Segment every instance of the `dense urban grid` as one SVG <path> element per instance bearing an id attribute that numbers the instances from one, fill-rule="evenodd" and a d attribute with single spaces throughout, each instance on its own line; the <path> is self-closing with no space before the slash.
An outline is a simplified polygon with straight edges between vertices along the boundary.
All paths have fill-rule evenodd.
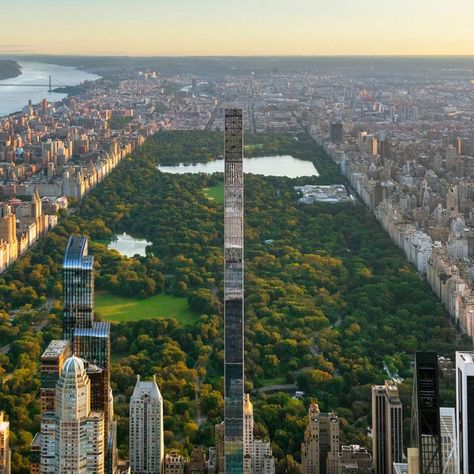
<path id="1" fill-rule="evenodd" d="M 205 287 L 194 300 L 216 303 L 201 314 L 223 313 L 224 331 L 214 333 L 226 342 L 206 347 L 217 352 L 222 381 L 207 385 L 223 392 L 223 404 L 215 403 L 222 419 L 191 448 L 166 445 L 167 397 L 157 379 L 134 373 L 137 385 L 128 388 L 128 451 L 119 450 L 119 425 L 112 388 L 114 350 L 111 323 L 95 319 L 95 271 L 108 263 L 99 252 L 99 265 L 89 253 L 86 235 L 69 235 L 62 266 L 61 300 L 62 336 L 48 341 L 38 363 L 41 379 L 38 393 L 40 426 L 31 443 L 28 468 L 14 466 L 9 439 L 9 410 L 0 413 L 0 472 L 130 474 L 234 473 L 271 474 L 278 472 L 320 474 L 466 474 L 474 472 L 474 353 L 464 350 L 474 342 L 474 135 L 472 116 L 474 101 L 474 63 L 427 60 L 422 65 L 403 60 L 357 61 L 269 62 L 267 67 L 251 62 L 241 70 L 185 72 L 160 71 L 160 67 L 132 64 L 97 70 L 104 78 L 81 86 L 59 103 L 28 104 L 22 111 L 0 119 L 0 273 L 6 274 L 48 233 L 80 211 L 81 201 L 114 170 L 135 159 L 133 152 L 144 150 L 157 136 L 178 131 L 198 131 L 212 146 L 194 150 L 184 145 L 178 152 L 165 142 L 158 142 L 170 165 L 225 158 L 225 173 L 214 184 L 224 182 L 222 201 L 224 286 Z M 243 152 L 257 156 L 256 135 L 297 142 L 309 141 L 337 165 L 343 178 L 324 183 L 300 177 L 289 187 L 291 199 L 299 206 L 366 206 L 432 289 L 445 309 L 446 321 L 457 329 L 455 341 L 446 337 L 452 359 L 418 347 L 402 350 L 411 363 L 410 413 L 407 417 L 402 391 L 404 365 L 382 359 L 384 379 L 370 385 L 371 412 L 358 413 L 358 435 L 347 436 L 347 423 L 331 401 L 330 388 L 320 400 L 306 395 L 305 388 L 341 379 L 340 368 L 334 368 L 335 354 L 314 338 L 295 364 L 294 379 L 265 384 L 264 391 L 289 393 L 295 404 L 304 403 L 306 423 L 296 425 L 301 441 L 299 454 L 281 452 L 254 418 L 253 397 L 260 401 L 261 393 L 244 380 L 244 309 Z M 339 311 L 326 327 L 321 322 L 320 331 L 337 330 L 347 316 Z M 323 253 L 310 256 L 315 266 L 339 264 Z M 362 330 L 355 319 L 344 332 L 349 339 Z M 442 382 L 456 395 L 445 407 Z M 280 360 L 266 353 L 265 364 L 272 364 L 277 375 Z M 154 293 L 157 280 L 166 285 L 166 268 L 150 284 Z M 52 300 L 31 300 L 31 304 L 51 309 Z M 183 295 L 191 280 L 188 276 L 176 285 Z M 197 410 L 196 425 L 204 424 L 209 414 Z M 370 278 L 370 269 L 360 265 L 360 278 Z M 222 147 L 214 148 L 213 132 L 222 137 Z M 7 306 L 11 323 L 19 307 Z M 320 274 L 309 286 L 318 288 L 324 279 Z M 204 379 L 197 376 L 197 399 Z M 218 276 L 194 275 L 203 282 Z M 4 356 L 12 349 L 9 344 L 0 350 Z M 282 146 L 273 150 L 276 155 L 285 154 Z M 277 189 L 273 199 L 288 191 Z M 262 257 L 253 250 L 252 259 Z"/>

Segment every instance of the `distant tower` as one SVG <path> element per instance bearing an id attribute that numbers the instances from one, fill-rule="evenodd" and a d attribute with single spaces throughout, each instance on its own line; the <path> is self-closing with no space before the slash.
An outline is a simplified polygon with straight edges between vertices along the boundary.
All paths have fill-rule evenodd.
<path id="1" fill-rule="evenodd" d="M 155 379 L 152 381 L 140 381 L 139 376 L 130 401 L 129 436 L 129 442 L 130 468 L 132 474 L 161 474 L 163 467 L 164 452 L 163 423 L 163 400 Z"/>
<path id="2" fill-rule="evenodd" d="M 244 462 L 243 444 L 244 438 L 243 413 L 244 377 L 244 355 L 243 340 L 244 316 L 243 297 L 244 293 L 243 236 L 243 208 L 244 204 L 243 185 L 243 126 L 241 109 L 226 109 L 225 114 L 225 192 L 224 215 L 224 326 L 225 337 L 224 380 L 224 424 L 225 470 L 226 474 L 243 474 Z"/>
<path id="3" fill-rule="evenodd" d="M 93 319 L 94 297 L 93 257 L 88 255 L 88 242 L 86 237 L 82 236 L 70 237 L 68 243 L 64 258 L 63 267 L 63 295 L 64 313 L 63 326 L 64 338 L 72 342 L 75 328 L 88 328 L 92 326 Z"/>
<path id="4" fill-rule="evenodd" d="M 412 445 L 418 448 L 419 464 L 419 474 L 442 474 L 442 459 L 441 444 L 440 421 L 438 360 L 436 353 L 428 353 L 416 352 L 415 369 L 413 385 L 412 422 Z"/>
<path id="5" fill-rule="evenodd" d="M 341 470 L 340 457 L 339 422 L 336 413 L 320 413 L 319 406 L 315 403 L 311 403 L 308 414 L 308 424 L 304 436 L 304 440 L 301 446 L 302 470 L 302 474 L 340 474 Z"/>
<path id="6" fill-rule="evenodd" d="M 379 474 L 392 474 L 393 470 L 393 462 L 401 463 L 403 459 L 403 420 L 402 407 L 397 386 L 393 381 L 387 380 L 384 385 L 377 385 L 372 387 L 372 430 L 373 452 L 375 471 Z"/>
<path id="7" fill-rule="evenodd" d="M 330 141 L 333 143 L 343 143 L 343 126 L 342 122 L 338 121 L 334 122 L 330 122 Z"/>
<path id="8" fill-rule="evenodd" d="M 41 429 L 41 473 L 48 474 L 67 474 L 71 473 L 84 474 L 92 473 L 99 474 L 104 474 L 105 464 L 105 449 L 104 420 L 102 412 L 94 412 L 90 410 L 90 383 L 82 360 L 72 355 L 64 364 L 56 389 L 55 414 L 47 414 L 42 418 Z"/>
<path id="9" fill-rule="evenodd" d="M 9 444 L 9 429 L 10 423 L 4 420 L 4 412 L 0 412 L 0 474 L 10 474 L 11 470 L 11 452 Z"/>

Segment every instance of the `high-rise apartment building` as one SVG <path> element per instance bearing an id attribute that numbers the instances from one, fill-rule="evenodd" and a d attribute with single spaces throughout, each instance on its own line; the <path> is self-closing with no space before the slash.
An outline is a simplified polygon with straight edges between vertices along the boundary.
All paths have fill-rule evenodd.
<path id="1" fill-rule="evenodd" d="M 104 420 L 107 457 L 113 456 L 108 447 L 116 445 L 116 440 L 109 438 L 109 431 L 113 436 L 117 430 L 110 430 L 112 418 L 110 383 L 110 324 L 103 322 L 94 322 L 94 288 L 93 257 L 88 255 L 88 239 L 84 236 L 73 236 L 69 238 L 64 258 L 63 269 L 64 315 L 63 323 L 64 339 L 71 341 L 75 355 L 84 360 L 91 388 L 91 407 L 93 411 L 103 411 Z"/>
<path id="2" fill-rule="evenodd" d="M 335 121 L 330 123 L 330 141 L 333 143 L 343 143 L 343 126 L 342 122 L 338 121 Z"/>
<path id="3" fill-rule="evenodd" d="M 340 457 L 339 421 L 336 413 L 321 413 L 317 404 L 311 403 L 308 414 L 308 423 L 301 448 L 302 470 L 302 474 L 341 474 Z"/>
<path id="4" fill-rule="evenodd" d="M 129 434 L 129 445 L 130 469 L 132 474 L 160 474 L 163 468 L 164 450 L 163 419 L 163 399 L 154 377 L 153 381 L 141 381 L 139 376 L 130 401 Z"/>
<path id="5" fill-rule="evenodd" d="M 102 412 L 93 412 L 90 408 L 90 383 L 83 361 L 75 356 L 71 356 L 64 364 L 56 388 L 55 412 L 46 414 L 42 417 L 41 430 L 41 474 L 105 474 L 105 449 L 104 418 Z"/>
<path id="6" fill-rule="evenodd" d="M 456 419 L 455 408 L 441 407 L 440 410 L 441 445 L 442 450 L 443 470 L 443 474 L 459 474 L 459 466 L 457 446 L 456 427 Z"/>
<path id="7" fill-rule="evenodd" d="M 275 470 L 275 464 L 270 441 L 258 440 L 254 439 L 254 428 L 253 405 L 248 394 L 244 394 L 244 472 L 247 474 L 274 474 Z"/>
<path id="8" fill-rule="evenodd" d="M 377 385 L 372 387 L 372 427 L 373 459 L 376 472 L 380 474 L 393 474 L 393 462 L 399 463 L 402 462 L 403 454 L 403 421 L 402 404 L 400 400 L 398 388 L 393 381 L 387 380 L 384 385 Z"/>
<path id="9" fill-rule="evenodd" d="M 8 421 L 4 420 L 4 412 L 0 412 L 0 474 L 10 474 L 11 470 L 11 452 L 9 443 L 10 435 L 9 431 L 10 425 Z"/>
<path id="10" fill-rule="evenodd" d="M 457 412 L 456 421 L 456 427 L 458 447 L 460 472 L 462 474 L 471 474 L 474 470 L 474 352 L 456 352 L 456 408 Z"/>
<path id="11" fill-rule="evenodd" d="M 417 352 L 415 360 L 414 386 L 412 410 L 412 443 L 414 447 L 418 448 L 419 464 L 419 470 L 420 474 L 441 474 L 443 469 L 441 446 L 440 419 L 438 359 L 436 353 L 427 353 Z"/>
<path id="12" fill-rule="evenodd" d="M 244 291 L 243 274 L 244 270 L 243 259 L 243 229 L 244 225 L 243 206 L 243 125 L 241 109 L 226 109 L 225 114 L 225 180 L 224 225 L 224 329 L 225 336 L 224 361 L 224 434 L 225 468 L 226 474 L 242 474 L 244 467 L 244 454 L 243 450 L 244 434 L 243 406 L 244 384 L 244 351 L 243 344 L 244 312 L 243 299 Z"/>
<path id="13" fill-rule="evenodd" d="M 44 352 L 41 357 L 41 386 L 40 390 L 41 410 L 42 415 L 47 412 L 54 412 L 55 410 L 56 386 L 65 361 L 70 357 L 70 345 L 69 341 L 61 340 L 52 340 Z"/>
<path id="14" fill-rule="evenodd" d="M 70 236 L 64 257 L 63 268 L 63 296 L 64 314 L 63 325 L 64 339 L 72 341 L 74 334 L 74 329 L 87 328 L 91 328 L 93 321 L 94 297 L 93 257 L 88 255 L 88 242 L 86 237 L 82 236 Z"/>
<path id="15" fill-rule="evenodd" d="M 275 464 L 272 450 L 270 441 L 258 440 L 253 440 L 251 448 L 251 474 L 275 474 Z"/>
<path id="16" fill-rule="evenodd" d="M 372 458 L 367 449 L 357 445 L 352 445 L 348 446 L 342 446 L 341 451 L 341 474 L 372 474 Z"/>
<path id="17" fill-rule="evenodd" d="M 254 426 L 253 405 L 250 399 L 249 394 L 245 394 L 244 397 L 244 456 L 250 456 L 251 454 L 252 445 L 254 441 Z"/>
<path id="18" fill-rule="evenodd" d="M 106 431 L 108 433 L 108 424 L 111 419 L 110 414 L 110 329 L 110 323 L 100 322 L 93 322 L 91 327 L 74 329 L 74 353 L 86 361 L 86 370 L 91 382 L 91 405 L 93 410 L 100 410 L 104 412 Z"/>

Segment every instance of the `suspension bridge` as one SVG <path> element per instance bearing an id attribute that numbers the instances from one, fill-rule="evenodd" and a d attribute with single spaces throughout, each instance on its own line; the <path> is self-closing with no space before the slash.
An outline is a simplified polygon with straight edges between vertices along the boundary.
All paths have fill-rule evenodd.
<path id="1" fill-rule="evenodd" d="M 53 84 L 52 76 L 49 76 L 49 80 L 48 84 L 24 84 L 4 83 L 0 83 L 0 87 L 29 87 L 44 88 L 48 88 L 48 92 L 51 93 L 53 92 L 53 88 L 62 87 L 75 87 L 73 86 L 69 86 L 62 83 L 60 84 Z"/>

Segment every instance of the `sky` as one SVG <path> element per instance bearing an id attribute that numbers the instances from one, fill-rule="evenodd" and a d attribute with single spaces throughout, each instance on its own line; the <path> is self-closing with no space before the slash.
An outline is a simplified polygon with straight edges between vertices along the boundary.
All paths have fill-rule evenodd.
<path id="1" fill-rule="evenodd" d="M 0 34 L 0 54 L 18 54 L 23 53 L 56 54 L 161 56 L 251 55 L 474 55 L 474 0 L 79 0 L 0 0 L 0 8 L 3 18 Z"/>

